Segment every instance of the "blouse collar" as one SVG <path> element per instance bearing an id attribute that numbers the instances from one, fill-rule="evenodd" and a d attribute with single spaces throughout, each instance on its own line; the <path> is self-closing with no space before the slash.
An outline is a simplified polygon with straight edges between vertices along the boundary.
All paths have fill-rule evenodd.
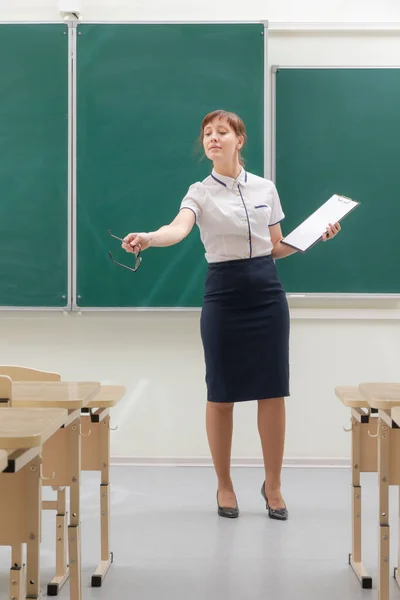
<path id="1" fill-rule="evenodd" d="M 241 171 L 236 179 L 226 176 L 220 174 L 215 171 L 215 169 L 212 170 L 211 177 L 220 184 L 226 187 L 231 190 L 234 188 L 235 184 L 245 185 L 247 182 L 247 173 L 242 167 Z"/>

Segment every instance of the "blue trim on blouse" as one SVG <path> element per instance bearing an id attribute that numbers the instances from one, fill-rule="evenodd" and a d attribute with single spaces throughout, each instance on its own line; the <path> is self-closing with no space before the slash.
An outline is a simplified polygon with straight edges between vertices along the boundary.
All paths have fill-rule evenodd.
<path id="1" fill-rule="evenodd" d="M 195 217 L 195 222 L 197 225 L 197 217 L 195 211 L 190 207 L 184 207 L 186 206 L 182 207 L 181 206 L 180 210 L 187 209 L 193 212 L 193 213 Z"/>
<path id="2" fill-rule="evenodd" d="M 269 224 L 269 226 L 273 226 L 277 224 L 278 224 L 283 221 L 285 217 L 281 217 L 283 218 L 281 219 L 277 222 L 272 224 Z"/>
<path id="3" fill-rule="evenodd" d="M 247 220 L 249 237 L 250 254 L 250 258 L 252 258 L 252 243 L 251 230 L 249 218 L 247 209 L 240 187 L 240 182 L 236 180 L 235 180 L 237 184 L 238 188 L 241 198 L 245 211 Z M 211 172 L 211 177 L 216 181 L 225 187 L 229 187 L 226 184 L 218 179 Z M 247 173 L 248 172 L 244 171 L 245 177 L 245 182 L 247 182 Z"/>
<path id="4" fill-rule="evenodd" d="M 245 209 L 248 226 L 249 238 L 250 254 L 250 258 L 252 258 L 252 247 L 251 230 L 249 218 L 247 208 L 245 204 L 244 200 L 240 187 L 239 182 L 238 184 L 238 188 L 242 201 L 243 205 Z"/>
<path id="5" fill-rule="evenodd" d="M 218 179 L 212 174 L 211 173 L 211 177 L 216 181 L 222 185 L 226 187 L 228 186 L 223 182 Z"/>
<path id="6" fill-rule="evenodd" d="M 228 186 L 225 183 L 218 179 L 211 173 L 211 177 L 216 181 L 222 185 L 226 187 Z M 247 182 L 247 173 L 248 172 L 244 171 L 245 178 L 245 182 Z M 241 183 L 239 181 L 235 180 L 237 183 L 237 184 Z"/>

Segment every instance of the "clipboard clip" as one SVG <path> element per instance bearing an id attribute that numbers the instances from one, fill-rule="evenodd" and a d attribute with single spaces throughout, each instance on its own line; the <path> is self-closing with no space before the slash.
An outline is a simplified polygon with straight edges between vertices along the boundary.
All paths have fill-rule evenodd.
<path id="1" fill-rule="evenodd" d="M 342 201 L 347 204 L 353 201 L 351 198 L 341 195 L 338 194 L 338 198 Z"/>

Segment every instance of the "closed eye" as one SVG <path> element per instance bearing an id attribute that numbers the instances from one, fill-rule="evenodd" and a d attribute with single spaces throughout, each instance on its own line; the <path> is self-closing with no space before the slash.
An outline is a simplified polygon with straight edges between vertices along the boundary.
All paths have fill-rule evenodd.
<path id="1" fill-rule="evenodd" d="M 266 205 L 262 204 L 264 205 L 259 205 L 255 206 L 255 210 L 256 209 L 264 207 L 268 208 L 268 205 Z"/>
<path id="2" fill-rule="evenodd" d="M 218 134 L 221 135 L 225 135 L 229 132 L 225 131 L 220 131 L 222 130 L 218 131 Z M 210 131 L 208 131 L 204 133 L 205 138 L 210 136 L 212 132 Z"/>

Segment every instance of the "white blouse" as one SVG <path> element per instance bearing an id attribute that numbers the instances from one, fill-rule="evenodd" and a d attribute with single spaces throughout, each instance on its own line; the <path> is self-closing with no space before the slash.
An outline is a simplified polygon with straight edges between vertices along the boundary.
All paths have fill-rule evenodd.
<path id="1" fill-rule="evenodd" d="M 200 235 L 206 251 L 206 260 L 210 263 L 239 259 L 244 259 L 267 255 L 271 254 L 272 246 L 269 227 L 278 223 L 285 217 L 276 188 L 273 182 L 242 170 L 236 179 L 218 174 L 215 170 L 204 180 L 191 185 L 181 204 L 181 209 L 191 209 L 195 215 L 196 223 L 200 230 Z"/>

